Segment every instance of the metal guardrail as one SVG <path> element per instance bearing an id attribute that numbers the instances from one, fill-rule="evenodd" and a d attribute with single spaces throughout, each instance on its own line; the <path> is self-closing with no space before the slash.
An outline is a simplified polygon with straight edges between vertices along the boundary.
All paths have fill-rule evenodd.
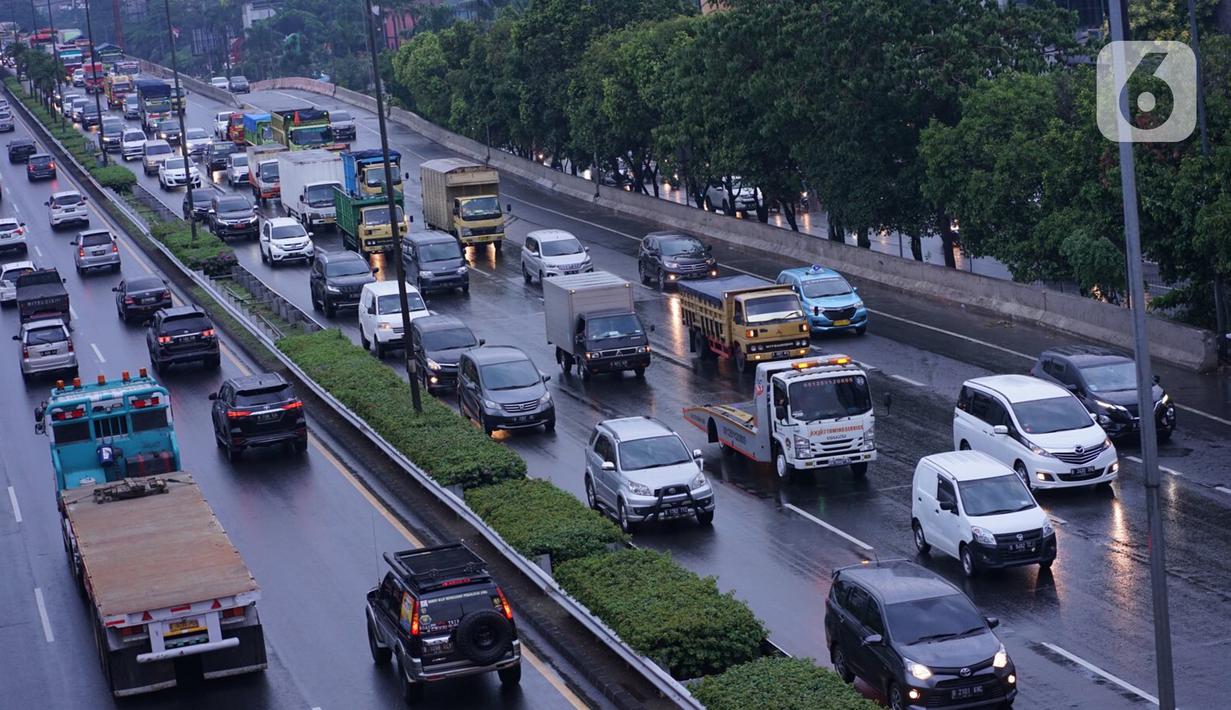
<path id="1" fill-rule="evenodd" d="M 656 663 L 632 650 L 611 628 L 565 591 L 547 571 L 522 555 L 493 530 L 455 493 L 439 484 L 368 425 L 366 421 L 347 407 L 317 383 L 293 361 L 280 351 L 268 332 L 254 324 L 246 312 L 233 303 L 208 277 L 187 267 L 163 244 L 151 236 L 144 222 L 123 200 L 115 199 L 52 137 L 47 135 L 79 169 L 84 179 L 88 181 L 129 219 L 171 263 L 196 285 L 211 294 L 230 315 L 243 325 L 289 370 L 306 383 L 309 388 L 432 495 L 478 532 L 526 577 L 625 662 L 649 681 L 664 698 L 682 708 L 705 710 L 687 688 Z M 27 115 L 27 120 L 38 121 Z"/>
<path id="2" fill-rule="evenodd" d="M 134 196 L 141 204 L 154 212 L 162 221 L 171 222 L 183 219 L 181 214 L 175 212 L 160 201 L 157 197 L 138 182 L 132 186 Z"/>

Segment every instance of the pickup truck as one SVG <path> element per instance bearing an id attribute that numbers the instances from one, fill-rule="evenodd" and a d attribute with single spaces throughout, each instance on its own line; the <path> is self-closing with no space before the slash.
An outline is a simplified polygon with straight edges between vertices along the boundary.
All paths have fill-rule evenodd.
<path id="1" fill-rule="evenodd" d="M 583 380 L 589 380 L 593 373 L 632 370 L 637 377 L 642 377 L 651 360 L 651 351 L 647 331 L 634 309 L 633 284 L 607 272 L 595 271 L 543 280 L 544 315 L 548 345 L 555 345 L 557 361 L 566 373 L 576 364 Z"/>
<path id="2" fill-rule="evenodd" d="M 857 477 L 865 476 L 869 463 L 877 458 L 874 431 L 875 420 L 867 374 L 845 355 L 829 355 L 823 357 L 759 363 L 756 369 L 754 397 L 751 401 L 731 404 L 710 404 L 687 407 L 683 410 L 684 418 L 706 434 L 710 443 L 719 443 L 725 453 L 737 452 L 757 463 L 772 463 L 778 476 L 786 477 L 798 469 L 849 467 Z"/>
<path id="3" fill-rule="evenodd" d="M 810 329 L 798 296 L 789 286 L 776 284 L 753 276 L 731 276 L 702 281 L 680 282 L 678 287 L 683 323 L 689 334 L 690 352 L 701 352 L 702 357 L 713 355 L 731 358 L 739 371 L 745 372 L 758 362 L 804 357 L 810 351 Z"/>
<path id="4" fill-rule="evenodd" d="M 69 296 L 64 286 L 65 281 L 55 268 L 44 268 L 25 273 L 18 277 L 16 284 L 16 300 L 18 307 L 20 322 L 46 318 L 60 318 L 68 325 L 71 318 Z"/>

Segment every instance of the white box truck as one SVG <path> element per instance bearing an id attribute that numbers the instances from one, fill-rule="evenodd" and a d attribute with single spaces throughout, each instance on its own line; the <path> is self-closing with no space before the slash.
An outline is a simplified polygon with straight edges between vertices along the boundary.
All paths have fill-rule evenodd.
<path id="1" fill-rule="evenodd" d="M 281 202 L 288 216 L 298 220 L 309 230 L 322 225 L 332 225 L 336 223 L 336 213 L 334 203 L 334 191 L 343 186 L 343 170 L 341 154 L 326 150 L 281 151 L 277 156 L 281 186 Z"/>
<path id="2" fill-rule="evenodd" d="M 607 272 L 595 271 L 549 279 L 543 282 L 544 313 L 548 345 L 556 345 L 556 360 L 567 373 L 575 364 L 584 381 L 597 372 L 622 372 L 630 369 L 640 378 L 652 360 L 647 330 L 634 310 L 633 284 Z"/>

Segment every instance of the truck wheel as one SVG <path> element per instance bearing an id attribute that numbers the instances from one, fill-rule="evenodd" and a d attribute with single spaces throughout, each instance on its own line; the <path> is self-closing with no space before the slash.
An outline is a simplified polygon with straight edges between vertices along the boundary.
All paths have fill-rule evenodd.
<path id="1" fill-rule="evenodd" d="M 368 642 L 372 658 L 375 665 L 382 666 L 389 664 L 392 654 L 391 648 L 381 648 L 377 642 L 375 629 L 370 618 L 367 618 L 367 630 Z"/>
<path id="2" fill-rule="evenodd" d="M 794 472 L 795 468 L 787 459 L 784 452 L 779 445 L 773 446 L 775 471 L 780 479 L 785 479 L 791 476 Z"/>
<path id="3" fill-rule="evenodd" d="M 374 340 L 373 344 L 374 346 L 373 350 L 375 356 L 380 360 L 384 360 L 386 351 L 385 346 L 380 343 L 379 340 Z"/>
<path id="4" fill-rule="evenodd" d="M 583 381 L 589 381 L 592 379 L 593 375 L 592 371 L 583 359 L 578 359 L 578 366 L 579 372 Z"/>
<path id="5" fill-rule="evenodd" d="M 371 349 L 371 343 L 366 337 L 363 331 L 362 326 L 359 329 L 361 347 L 366 351 Z"/>
<path id="6" fill-rule="evenodd" d="M 854 477 L 862 479 L 862 478 L 866 477 L 868 466 L 868 462 L 860 462 L 858 463 L 851 464 L 851 469 Z"/>
<path id="7" fill-rule="evenodd" d="M 739 373 L 746 373 L 749 371 L 747 358 L 742 349 L 739 345 L 736 345 L 733 354 L 734 365 Z"/>

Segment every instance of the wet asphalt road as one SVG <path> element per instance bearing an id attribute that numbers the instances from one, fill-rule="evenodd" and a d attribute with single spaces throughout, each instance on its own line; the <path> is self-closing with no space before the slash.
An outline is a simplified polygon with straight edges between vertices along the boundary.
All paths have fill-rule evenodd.
<path id="1" fill-rule="evenodd" d="M 121 704 L 130 708 L 311 708 L 334 709 L 394 707 L 399 704 L 394 674 L 371 663 L 363 623 L 364 595 L 383 573 L 380 552 L 420 544 L 366 499 L 347 456 L 310 422 L 314 442 L 303 456 L 291 456 L 278 449 L 252 452 L 233 466 L 213 444 L 208 396 L 226 378 L 249 372 L 255 366 L 225 340 L 221 372 L 206 371 L 194 365 L 176 367 L 160 378 L 170 389 L 185 469 L 192 473 L 263 590 L 259 605 L 270 663 L 267 671 L 134 698 Z M 87 610 L 65 565 L 46 439 L 34 433 L 32 413 L 51 382 L 23 385 L 11 342 L 0 375 L 0 390 L 8 396 L 0 413 L 0 568 L 0 708 L 99 708 L 113 705 L 96 661 Z M 29 258 L 44 266 L 55 266 L 66 279 L 74 312 L 74 339 L 82 380 L 149 366 L 142 328 L 119 321 L 110 289 L 124 277 L 149 272 L 149 261 L 122 236 L 123 273 L 74 274 L 70 242 L 77 229 L 50 230 L 43 203 L 53 191 L 77 188 L 62 171 L 57 181 L 27 184 L 23 165 L 0 164 L 5 191 L 0 213 L 19 217 L 31 231 Z M 584 706 L 538 658 L 526 663 L 520 690 L 504 694 L 494 676 L 429 688 L 425 707 L 559 709 Z M 18 329 L 15 308 L 0 313 L 5 340 Z M 109 225 L 93 210 L 92 227 Z M 16 136 L 29 135 L 19 120 Z M 399 511 L 415 524 L 414 511 Z"/>
<path id="2" fill-rule="evenodd" d="M 826 661 L 821 603 L 833 568 L 859 561 L 872 547 L 878 557 L 915 557 L 909 531 L 909 482 L 917 458 L 950 448 L 952 406 L 957 387 L 968 377 L 1027 369 L 1031 353 L 1071 338 L 860 283 L 861 293 L 874 311 L 870 332 L 862 337 L 815 338 L 817 348 L 848 353 L 872 368 L 877 397 L 891 391 L 895 401 L 892 412 L 878 411 L 881 457 L 863 483 L 841 470 L 780 482 L 766 469 L 722 456 L 679 416 L 686 404 L 737 401 L 748 396 L 752 382 L 723 365 L 693 365 L 680 326 L 676 298 L 637 286 L 638 309 L 645 321 L 659 326 L 653 338 L 659 356 L 644 379 L 599 377 L 588 383 L 560 373 L 544 337 L 540 288 L 522 283 L 515 250 L 529 230 L 547 227 L 569 228 L 590 247 L 597 267 L 636 281 L 634 238 L 653 228 L 505 178 L 505 201 L 513 205 L 510 243 L 499 261 L 487 250 L 474 254 L 471 294 L 428 295 L 430 308 L 464 318 L 486 342 L 521 345 L 552 378 L 559 424 L 555 434 L 500 435 L 528 460 L 531 472 L 581 496 L 582 447 L 592 425 L 603 418 L 639 414 L 656 415 L 706 452 L 706 471 L 719 482 L 717 521 L 710 531 L 687 522 L 645 527 L 636 542 L 662 550 L 748 601 L 784 650 Z M 1123 444 L 1122 476 L 1111 492 L 1077 491 L 1040 494 L 1059 531 L 1060 556 L 1050 574 L 1025 567 L 965 582 L 955 561 L 941 558 L 923 562 L 962 586 L 987 614 L 1002 618 L 1001 634 L 1023 677 L 1019 707 L 1129 707 L 1155 691 L 1144 496 L 1134 445 Z M 1231 497 L 1218 488 L 1231 485 L 1226 459 L 1229 414 L 1226 380 L 1161 366 L 1158 370 L 1177 401 L 1209 416 L 1181 409 L 1179 432 L 1161 451 L 1166 473 L 1163 494 L 1179 703 L 1187 707 L 1213 707 L 1226 687 L 1221 660 L 1231 652 L 1231 621 L 1218 611 L 1227 603 L 1231 572 L 1223 555 L 1231 538 L 1224 520 Z M 422 230 L 417 163 L 449 152 L 392 123 L 392 146 L 403 152 L 408 211 Z M 264 267 L 254 243 L 238 245 L 243 264 L 305 310 L 310 310 L 304 266 Z M 762 256 L 715 248 L 723 266 L 771 277 L 789 263 L 771 263 Z M 248 99 L 265 110 L 300 105 L 339 106 L 326 97 L 262 91 Z M 217 106 L 193 96 L 188 124 L 209 128 Z M 376 147 L 375 116 L 353 110 L 361 119 L 357 147 Z M 330 322 L 357 340 L 354 312 L 342 312 Z M 327 249 L 341 248 L 336 234 L 321 233 L 316 244 Z M 164 200 L 178 212 L 183 192 L 163 193 Z M 797 511 L 802 511 L 862 543 L 835 534 Z M 142 180 L 157 194 L 156 180 Z"/>

